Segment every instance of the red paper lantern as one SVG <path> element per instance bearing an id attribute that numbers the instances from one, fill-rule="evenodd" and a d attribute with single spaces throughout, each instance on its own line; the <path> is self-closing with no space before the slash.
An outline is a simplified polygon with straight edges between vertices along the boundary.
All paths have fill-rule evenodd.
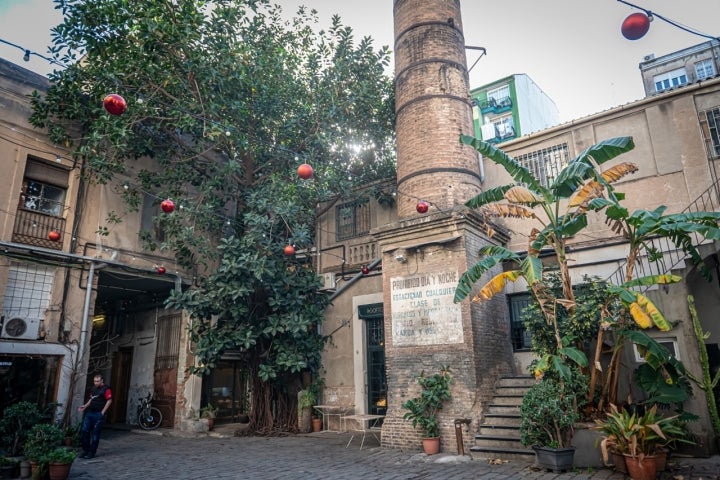
<path id="1" fill-rule="evenodd" d="M 416 208 L 417 212 L 423 214 L 428 212 L 429 208 L 429 203 L 421 200 L 417 203 Z"/>
<path id="2" fill-rule="evenodd" d="M 168 213 L 172 213 L 174 210 L 175 206 L 173 201 L 169 199 L 166 199 L 162 201 L 160 205 L 163 212 Z"/>
<path id="3" fill-rule="evenodd" d="M 365 275 L 369 274 L 370 270 L 367 265 L 363 265 L 361 268 L 361 271 L 363 275 Z"/>
<path id="4" fill-rule="evenodd" d="M 313 175 L 313 169 L 310 164 L 304 163 L 298 167 L 297 172 L 298 176 L 303 179 L 306 180 L 312 177 Z"/>
<path id="5" fill-rule="evenodd" d="M 158 266 L 157 269 L 157 273 L 161 275 L 164 275 L 166 272 L 166 268 L 162 266 Z"/>
<path id="6" fill-rule="evenodd" d="M 117 116 L 122 114 L 127 110 L 127 105 L 125 99 L 121 96 L 117 94 L 110 94 L 105 97 L 103 101 L 103 105 L 106 111 L 111 114 Z"/>
<path id="7" fill-rule="evenodd" d="M 288 245 L 284 247 L 284 254 L 288 256 L 291 256 L 295 254 L 295 250 L 294 246 L 290 245 Z"/>
<path id="8" fill-rule="evenodd" d="M 621 28 L 621 32 L 624 37 L 629 40 L 636 40 L 641 38 L 648 32 L 650 25 L 650 18 L 644 13 L 638 13 L 640 12 L 629 15 L 623 22 Z"/>
<path id="9" fill-rule="evenodd" d="M 51 241 L 56 242 L 60 240 L 61 236 L 60 232 L 59 232 L 56 230 L 51 230 L 48 234 L 48 239 Z"/>

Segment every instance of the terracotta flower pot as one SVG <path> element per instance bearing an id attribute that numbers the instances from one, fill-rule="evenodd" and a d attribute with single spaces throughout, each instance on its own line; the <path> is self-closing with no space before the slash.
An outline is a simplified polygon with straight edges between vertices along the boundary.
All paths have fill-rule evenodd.
<path id="1" fill-rule="evenodd" d="M 322 431 L 322 419 L 320 418 L 313 418 L 312 421 L 312 431 L 314 432 L 318 432 Z"/>
<path id="2" fill-rule="evenodd" d="M 440 437 L 435 437 L 433 438 L 423 438 L 422 440 L 423 450 L 425 454 L 429 455 L 433 455 L 439 453 L 440 449 Z"/>
<path id="3" fill-rule="evenodd" d="M 616 471 L 620 473 L 627 474 L 627 470 L 626 465 L 625 458 L 623 454 L 616 452 L 612 452 L 613 463 Z"/>
<path id="4" fill-rule="evenodd" d="M 68 478 L 72 464 L 73 463 L 57 463 L 51 462 L 48 466 L 49 480 L 65 480 Z"/>
<path id="5" fill-rule="evenodd" d="M 634 480 L 656 480 L 656 457 L 652 455 L 638 456 L 624 455 L 628 475 Z"/>

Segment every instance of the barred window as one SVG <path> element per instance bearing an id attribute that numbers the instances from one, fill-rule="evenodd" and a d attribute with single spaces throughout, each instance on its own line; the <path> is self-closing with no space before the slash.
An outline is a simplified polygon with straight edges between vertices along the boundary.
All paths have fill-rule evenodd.
<path id="1" fill-rule="evenodd" d="M 568 145 L 566 143 L 543 149 L 516 157 L 515 160 L 522 165 L 530 170 L 530 171 L 540 182 L 544 187 L 548 187 L 555 179 L 558 175 L 560 171 L 568 165 L 569 160 Z"/>
<path id="2" fill-rule="evenodd" d="M 339 241 L 366 234 L 370 231 L 370 215 L 369 202 L 357 200 L 336 206 L 336 240 Z"/>

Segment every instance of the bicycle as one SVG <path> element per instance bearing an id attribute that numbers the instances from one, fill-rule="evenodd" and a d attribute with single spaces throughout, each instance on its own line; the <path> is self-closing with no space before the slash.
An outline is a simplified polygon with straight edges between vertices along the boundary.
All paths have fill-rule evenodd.
<path id="1" fill-rule="evenodd" d="M 138 424 L 143 430 L 152 430 L 157 428 L 161 425 L 163 418 L 161 411 L 157 408 L 152 406 L 152 393 L 149 393 L 147 397 L 138 400 L 139 403 L 137 408 Z"/>

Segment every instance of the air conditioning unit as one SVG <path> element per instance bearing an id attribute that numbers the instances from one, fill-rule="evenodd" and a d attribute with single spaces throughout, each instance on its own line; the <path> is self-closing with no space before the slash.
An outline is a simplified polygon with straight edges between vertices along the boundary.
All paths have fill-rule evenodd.
<path id="1" fill-rule="evenodd" d="M 334 273 L 327 273 L 319 275 L 321 280 L 322 284 L 321 290 L 334 290 L 336 287 L 336 278 Z"/>
<path id="2" fill-rule="evenodd" d="M 650 54 L 643 57 L 643 61 L 647 62 L 655 59 L 655 58 L 654 54 Z"/>
<path id="3" fill-rule="evenodd" d="M 37 340 L 39 336 L 39 330 L 42 319 L 30 317 L 10 317 L 5 320 L 0 336 L 1 338 L 19 340 Z"/>

